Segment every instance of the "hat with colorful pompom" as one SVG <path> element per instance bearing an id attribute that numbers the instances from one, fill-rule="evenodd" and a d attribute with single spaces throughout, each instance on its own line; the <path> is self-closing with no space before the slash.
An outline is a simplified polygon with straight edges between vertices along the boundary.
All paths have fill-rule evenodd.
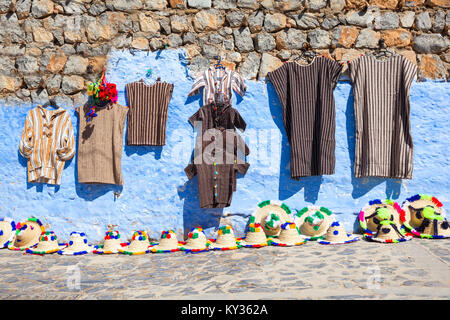
<path id="1" fill-rule="evenodd" d="M 360 211 L 359 218 L 360 225 L 364 233 L 364 238 L 368 240 L 383 243 L 395 243 L 407 241 L 412 239 L 412 234 L 407 231 L 400 221 L 400 216 L 405 213 L 395 201 L 388 199 L 382 201 L 377 199 L 371 201 Z"/>
<path id="2" fill-rule="evenodd" d="M 45 233 L 45 228 L 40 220 L 36 218 L 32 217 L 25 221 L 17 223 L 16 228 L 16 232 L 14 242 L 10 242 L 8 248 L 12 250 L 25 250 L 34 246 L 38 244 L 41 234 Z"/>
<path id="3" fill-rule="evenodd" d="M 48 254 L 55 253 L 64 248 L 67 247 L 67 243 L 58 243 L 56 234 L 52 231 L 46 231 L 45 233 L 40 236 L 39 243 L 35 246 L 26 250 L 27 253 L 34 254 Z"/>
<path id="4" fill-rule="evenodd" d="M 335 221 L 333 222 L 332 222 L 324 237 L 325 238 L 317 241 L 321 244 L 328 245 L 342 244 L 346 244 L 358 241 L 360 238 L 356 235 L 348 233 L 346 231 L 344 227 L 340 222 L 336 221 Z"/>
<path id="5" fill-rule="evenodd" d="M 133 233 L 130 244 L 127 246 L 118 249 L 119 252 L 123 254 L 131 255 L 135 255 L 146 254 L 150 252 L 149 246 L 150 246 L 149 238 L 147 232 L 146 232 L 142 230 L 138 230 Z"/>
<path id="6" fill-rule="evenodd" d="M 449 223 L 446 218 L 445 212 L 442 203 L 436 198 L 432 196 L 420 194 L 418 194 L 409 198 L 403 203 L 402 208 L 405 214 L 400 216 L 400 219 L 404 226 L 414 235 L 421 238 L 436 239 L 450 238 L 450 228 Z"/>
<path id="7" fill-rule="evenodd" d="M 159 243 L 151 245 L 149 250 L 153 253 L 167 253 L 179 251 L 182 245 L 182 242 L 178 241 L 177 234 L 172 230 L 166 230 L 161 233 L 161 235 Z"/>
<path id="8" fill-rule="evenodd" d="M 307 206 L 296 212 L 293 217 L 293 221 L 297 226 L 301 235 L 309 240 L 314 240 L 323 239 L 327 231 L 331 224 L 334 220 L 334 216 L 330 210 L 324 207 L 312 206 Z"/>
<path id="9" fill-rule="evenodd" d="M 270 238 L 269 241 L 270 244 L 276 246 L 297 246 L 306 243 L 306 239 L 300 235 L 300 233 L 295 223 L 291 222 L 285 222 L 281 227 L 282 230 L 277 238 Z"/>
<path id="10" fill-rule="evenodd" d="M 238 244 L 244 247 L 251 248 L 256 248 L 263 247 L 268 245 L 268 239 L 261 224 L 257 223 L 250 223 L 247 228 L 246 237 L 244 238 L 238 238 L 237 241 Z"/>
<path id="11" fill-rule="evenodd" d="M 128 243 L 122 243 L 120 234 L 118 230 L 113 230 L 113 228 L 109 228 L 109 230 L 105 233 L 104 242 L 102 245 L 98 246 L 98 248 L 92 252 L 95 254 L 115 254 L 119 252 L 118 250 L 128 245 Z"/>
<path id="12" fill-rule="evenodd" d="M 14 242 L 14 238 L 16 233 L 16 225 L 14 221 L 10 218 L 6 217 L 2 218 L 0 218 L 0 248 L 4 248 L 8 247 L 9 244 Z"/>
<path id="13" fill-rule="evenodd" d="M 58 251 L 58 254 L 63 255 L 82 255 L 87 254 L 91 252 L 97 248 L 91 244 L 88 244 L 88 241 L 86 237 L 86 234 L 81 232 L 71 232 L 69 242 L 67 247 L 63 249 Z"/>
<path id="14" fill-rule="evenodd" d="M 201 227 L 197 227 L 197 228 L 190 229 L 192 230 L 188 233 L 188 237 L 186 241 L 187 242 L 184 242 L 180 248 L 180 250 L 193 253 L 205 251 L 209 250 L 209 247 L 211 243 L 206 237 Z"/>
<path id="15" fill-rule="evenodd" d="M 290 220 L 290 216 L 291 212 L 290 208 L 285 204 L 279 201 L 269 200 L 258 203 L 258 208 L 255 210 L 250 218 L 249 223 L 256 223 L 262 226 L 264 231 L 267 236 L 278 236 L 281 231 L 281 225 Z"/>
<path id="16" fill-rule="evenodd" d="M 218 235 L 216 239 L 211 241 L 210 249 L 217 250 L 230 250 L 237 249 L 241 247 L 238 243 L 236 238 L 232 227 L 228 225 L 224 226 L 221 226 L 218 231 Z"/>

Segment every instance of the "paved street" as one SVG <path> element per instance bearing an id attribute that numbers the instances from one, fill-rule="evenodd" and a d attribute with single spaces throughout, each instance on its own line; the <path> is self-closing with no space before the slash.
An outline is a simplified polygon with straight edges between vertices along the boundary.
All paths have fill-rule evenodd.
<path id="1" fill-rule="evenodd" d="M 83 256 L 61 256 L 56 254 L 44 256 L 34 256 L 4 249 L 0 251 L 0 266 L 2 273 L 0 284 L 0 299 L 7 299 L 298 299 L 450 299 L 450 240 L 426 240 L 414 239 L 408 242 L 397 244 L 385 244 L 373 243 L 363 240 L 349 245 L 327 246 L 313 242 L 297 247 L 268 247 L 257 249 L 244 248 L 232 251 L 215 251 L 193 254 L 180 252 L 169 254 L 149 254 L 141 256 L 114 255 L 104 256 L 91 254 Z"/>

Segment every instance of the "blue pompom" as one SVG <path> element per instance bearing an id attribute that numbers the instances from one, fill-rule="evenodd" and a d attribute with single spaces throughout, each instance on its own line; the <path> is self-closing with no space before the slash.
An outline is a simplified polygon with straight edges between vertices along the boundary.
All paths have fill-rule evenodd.
<path id="1" fill-rule="evenodd" d="M 334 235 L 338 235 L 339 233 L 336 229 L 333 233 Z"/>

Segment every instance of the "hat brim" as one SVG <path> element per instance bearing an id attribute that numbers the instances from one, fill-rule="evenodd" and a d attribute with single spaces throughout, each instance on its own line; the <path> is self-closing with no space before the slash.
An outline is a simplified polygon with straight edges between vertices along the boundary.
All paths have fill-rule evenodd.
<path id="1" fill-rule="evenodd" d="M 16 230 L 15 239 L 14 243 L 12 242 L 8 245 L 8 249 L 16 251 L 24 251 L 32 247 L 33 247 L 39 243 L 40 236 L 44 233 L 45 233 L 45 228 L 40 220 L 35 218 L 31 218 L 26 221 L 22 223 L 25 224 L 34 224 L 35 226 L 35 230 L 33 238 L 23 245 L 17 246 L 15 244 L 18 240 L 17 236 L 20 231 L 21 230 Z"/>
<path id="2" fill-rule="evenodd" d="M 26 250 L 26 253 L 39 255 L 56 253 L 57 252 L 67 247 L 69 245 L 66 243 L 58 243 L 58 248 L 53 249 L 44 251 L 40 250 L 37 250 L 37 244 L 35 248 L 33 248 L 33 247 Z"/>
<path id="3" fill-rule="evenodd" d="M 321 240 L 318 241 L 318 243 L 325 245 L 330 245 L 347 244 L 351 243 L 361 240 L 359 239 L 361 238 L 356 235 L 347 233 L 347 240 L 339 241 L 330 241 L 325 239 Z"/>
<path id="4" fill-rule="evenodd" d="M 245 238 L 237 238 L 236 240 L 238 244 L 242 247 L 249 248 L 256 248 L 265 247 L 269 245 L 268 243 L 268 239 L 265 243 L 247 243 L 245 240 Z"/>
<path id="5" fill-rule="evenodd" d="M 188 253 L 197 253 L 202 252 L 209 251 L 209 247 L 211 243 L 207 240 L 205 247 L 194 247 L 187 245 L 187 242 L 181 242 L 182 244 L 180 248 L 180 250 L 185 252 Z"/>
<path id="6" fill-rule="evenodd" d="M 402 204 L 402 208 L 405 214 L 400 216 L 400 220 L 404 227 L 410 231 L 413 235 L 419 238 L 426 239 L 443 239 L 450 238 L 450 234 L 448 235 L 434 235 L 422 233 L 420 232 L 410 224 L 411 218 L 411 213 L 409 207 L 411 204 L 419 202 L 424 202 L 423 205 L 433 205 L 434 207 L 439 209 L 441 216 L 446 217 L 445 211 L 438 199 L 434 197 L 427 199 L 423 198 L 419 195 L 415 195 L 415 196 L 408 199 L 411 199 L 419 197 L 421 198 L 411 201 L 407 200 Z"/>
<path id="7" fill-rule="evenodd" d="M 238 249 L 242 247 L 238 242 L 236 238 L 235 240 L 236 244 L 234 246 L 230 246 L 217 244 L 215 239 L 210 239 L 209 241 L 211 242 L 210 247 L 209 245 L 210 250 L 233 250 Z"/>
<path id="8" fill-rule="evenodd" d="M 61 255 L 70 255 L 74 256 L 78 255 L 82 255 L 90 253 L 98 247 L 90 244 L 85 245 L 89 248 L 84 248 L 84 250 L 80 250 L 76 251 L 70 249 L 72 248 L 69 246 L 62 250 L 59 250 L 57 253 Z"/>
<path id="9" fill-rule="evenodd" d="M 14 242 L 14 239 L 16 231 L 15 223 L 12 219 L 6 218 L 2 218 L 1 220 L 0 218 L 0 222 L 5 222 L 10 224 L 11 226 L 11 231 L 9 231 L 9 235 L 4 237 L 4 240 L 0 244 L 0 248 L 7 248 L 10 244 L 10 243 Z"/>
<path id="10" fill-rule="evenodd" d="M 179 241 L 178 241 L 176 247 L 169 248 L 165 247 L 161 247 L 158 243 L 156 244 L 152 244 L 150 247 L 150 252 L 153 253 L 168 253 L 181 251 L 181 249 L 183 242 Z"/>
<path id="11" fill-rule="evenodd" d="M 271 200 L 267 200 L 258 204 L 258 208 L 251 214 L 255 219 L 255 223 L 259 223 L 263 228 L 264 232 L 269 236 L 274 236 L 278 235 L 281 231 L 281 224 L 290 221 L 290 217 L 291 211 L 289 207 L 285 204 L 279 201 Z M 266 227 L 265 218 L 272 213 L 277 214 L 280 218 L 280 226 L 275 229 L 270 229 Z"/>
<path id="12" fill-rule="evenodd" d="M 93 251 L 94 254 L 115 254 L 119 253 L 119 248 L 118 248 L 115 250 L 111 250 L 105 251 L 103 245 L 99 245 L 96 250 Z M 120 243 L 121 248 L 122 247 L 125 247 L 129 245 L 129 243 Z"/>
<path id="13" fill-rule="evenodd" d="M 304 239 L 299 242 L 283 242 L 276 238 L 274 238 L 268 240 L 269 245 L 276 246 L 288 247 L 295 246 L 299 246 L 304 244 L 308 241 Z"/>
<path id="14" fill-rule="evenodd" d="M 410 240 L 414 237 L 412 235 L 408 235 L 402 238 L 392 239 L 385 239 L 373 237 L 371 234 L 364 234 L 364 239 L 366 239 L 370 241 L 381 243 L 396 243 L 405 242 Z"/>

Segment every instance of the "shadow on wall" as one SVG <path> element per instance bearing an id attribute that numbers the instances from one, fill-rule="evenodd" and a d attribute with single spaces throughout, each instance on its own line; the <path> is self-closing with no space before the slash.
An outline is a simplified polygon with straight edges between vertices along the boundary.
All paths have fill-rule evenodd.
<path id="1" fill-rule="evenodd" d="M 393 199 L 398 199 L 401 192 L 401 179 L 395 179 L 376 177 L 356 178 L 353 173 L 355 158 L 355 126 L 354 103 L 353 87 L 352 87 L 349 94 L 346 107 L 346 128 L 348 145 L 349 155 L 351 166 L 351 182 L 353 187 L 352 196 L 355 200 L 356 199 L 365 195 L 378 185 L 382 183 L 386 182 L 386 198 Z"/>
<path id="2" fill-rule="evenodd" d="M 291 178 L 290 167 L 290 153 L 291 151 L 283 121 L 283 115 L 282 106 L 275 90 L 272 84 L 268 82 L 266 87 L 268 94 L 268 100 L 270 111 L 275 123 L 282 134 L 279 182 L 279 194 L 278 196 L 279 200 L 285 200 L 294 195 L 302 189 L 304 189 L 304 199 L 306 202 L 315 203 L 317 200 L 321 185 L 323 181 L 323 176 L 317 176 L 303 177 L 299 180 L 295 180 Z"/>

